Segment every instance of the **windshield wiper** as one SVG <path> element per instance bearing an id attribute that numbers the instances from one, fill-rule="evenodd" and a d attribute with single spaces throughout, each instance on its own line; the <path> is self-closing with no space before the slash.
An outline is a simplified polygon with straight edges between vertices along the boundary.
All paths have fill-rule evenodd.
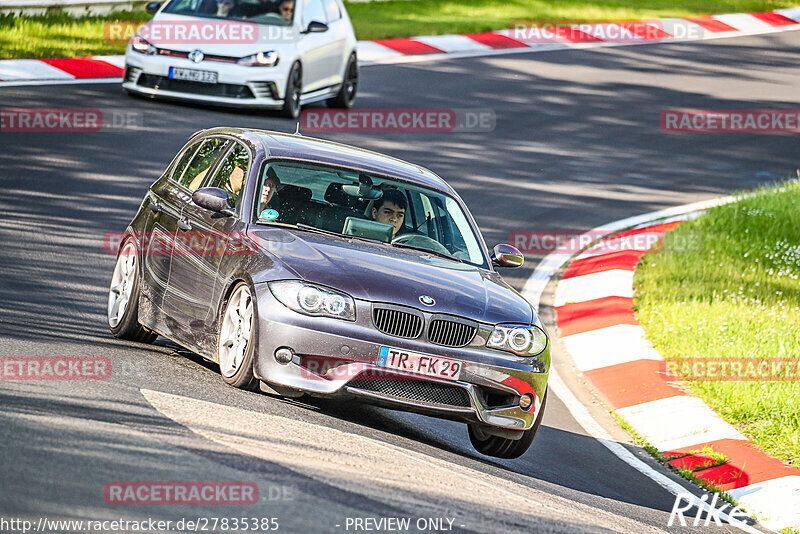
<path id="1" fill-rule="evenodd" d="M 333 231 L 319 228 L 309 225 L 301 223 L 296 224 L 291 226 L 295 228 L 307 231 L 316 232 L 325 234 L 329 235 L 333 235 L 342 237 L 343 234 Z"/>
<path id="2" fill-rule="evenodd" d="M 452 255 L 422 247 L 418 246 L 411 245 L 403 243 L 392 243 L 392 246 L 420 251 L 455 261 L 461 263 L 465 263 L 462 259 Z"/>
<path id="3" fill-rule="evenodd" d="M 297 223 L 296 225 L 292 225 L 292 227 L 302 230 L 321 233 L 350 239 L 357 239 L 366 241 L 374 243 L 379 242 L 383 242 L 378 240 L 366 237 L 358 236 L 359 235 L 343 234 L 343 233 L 325 229 L 323 229 L 301 223 Z"/>

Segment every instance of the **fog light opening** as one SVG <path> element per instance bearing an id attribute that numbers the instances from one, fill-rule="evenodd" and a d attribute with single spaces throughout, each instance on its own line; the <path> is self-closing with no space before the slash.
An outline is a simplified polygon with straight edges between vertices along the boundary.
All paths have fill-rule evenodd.
<path id="1" fill-rule="evenodd" d="M 289 363 L 293 360 L 294 352 L 290 348 L 282 347 L 276 350 L 274 354 L 275 360 L 279 363 L 284 365 Z"/>
<path id="2" fill-rule="evenodd" d="M 520 408 L 526 411 L 530 409 L 533 405 L 533 397 L 529 394 L 525 393 L 520 397 L 519 404 Z"/>

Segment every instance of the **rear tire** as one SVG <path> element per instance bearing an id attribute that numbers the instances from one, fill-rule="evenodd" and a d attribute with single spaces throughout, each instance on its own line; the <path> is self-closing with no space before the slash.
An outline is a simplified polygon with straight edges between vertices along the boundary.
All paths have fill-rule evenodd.
<path id="1" fill-rule="evenodd" d="M 287 84 L 281 114 L 288 118 L 295 119 L 299 116 L 301 107 L 300 102 L 302 91 L 302 68 L 299 62 L 295 62 L 290 70 L 287 80 Z"/>
<path id="2" fill-rule="evenodd" d="M 254 377 L 253 364 L 257 334 L 257 324 L 254 298 L 247 283 L 240 282 L 235 285 L 223 307 L 223 312 L 219 322 L 218 341 L 218 360 L 222 377 L 225 382 L 237 388 L 253 391 L 258 390 L 259 380 Z"/>
<path id="3" fill-rule="evenodd" d="M 546 391 L 536 420 L 531 428 L 523 432 L 522 438 L 515 440 L 487 434 L 481 430 L 478 426 L 471 424 L 468 425 L 468 431 L 471 443 L 478 452 L 485 455 L 499 458 L 512 459 L 522 456 L 528 449 L 532 443 L 541 424 L 546 405 L 547 395 Z"/>
<path id="4" fill-rule="evenodd" d="M 327 106 L 331 108 L 340 108 L 349 109 L 353 107 L 356 96 L 358 84 L 358 68 L 356 55 L 352 54 L 349 59 L 345 68 L 343 80 L 340 89 L 336 96 L 331 98 L 326 101 Z"/>
<path id="5" fill-rule="evenodd" d="M 122 243 L 118 255 L 109 290 L 107 317 L 109 328 L 114 336 L 123 339 L 144 343 L 152 343 L 158 335 L 141 325 L 138 320 L 138 309 L 140 290 L 140 279 L 138 265 L 138 254 L 135 243 L 131 238 Z"/>

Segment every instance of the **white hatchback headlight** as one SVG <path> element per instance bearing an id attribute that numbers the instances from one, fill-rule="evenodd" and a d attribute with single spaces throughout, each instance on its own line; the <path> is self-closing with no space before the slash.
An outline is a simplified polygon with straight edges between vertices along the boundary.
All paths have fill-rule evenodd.
<path id="1" fill-rule="evenodd" d="M 542 329 L 535 325 L 517 326 L 509 326 L 497 325 L 487 340 L 486 347 L 512 352 L 520 356 L 535 356 L 541 353 L 546 348 L 548 340 L 547 335 Z"/>
<path id="2" fill-rule="evenodd" d="M 355 307 L 354 300 L 347 294 L 313 284 L 299 281 L 277 281 L 269 283 L 269 287 L 274 296 L 283 304 L 294 311 L 307 315 L 329 317 L 355 321 Z"/>
<path id="3" fill-rule="evenodd" d="M 132 50 L 143 54 L 154 55 L 157 51 L 156 47 L 151 44 L 146 40 L 137 34 L 132 37 L 131 44 Z"/>
<path id="4" fill-rule="evenodd" d="M 259 52 L 255 54 L 241 58 L 236 62 L 240 65 L 249 66 L 277 66 L 279 59 L 279 53 L 276 51 L 266 51 L 264 52 Z"/>

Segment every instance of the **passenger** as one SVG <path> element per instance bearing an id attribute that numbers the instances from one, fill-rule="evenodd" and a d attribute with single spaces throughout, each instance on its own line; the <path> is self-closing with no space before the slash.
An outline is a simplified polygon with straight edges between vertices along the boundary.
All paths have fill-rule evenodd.
<path id="1" fill-rule="evenodd" d="M 236 0 L 216 0 L 217 7 L 216 16 L 222 18 L 227 18 L 231 15 L 234 10 Z"/>
<path id="2" fill-rule="evenodd" d="M 265 209 L 273 199 L 280 185 L 280 181 L 274 169 L 270 168 L 266 171 L 266 176 L 262 188 L 260 200 L 260 206 L 259 213 Z"/>
<path id="3" fill-rule="evenodd" d="M 375 201 L 372 210 L 372 217 L 374 221 L 393 225 L 393 238 L 396 236 L 403 225 L 405 212 L 407 205 L 407 201 L 405 195 L 400 191 L 396 189 L 387 189 L 379 199 Z"/>

